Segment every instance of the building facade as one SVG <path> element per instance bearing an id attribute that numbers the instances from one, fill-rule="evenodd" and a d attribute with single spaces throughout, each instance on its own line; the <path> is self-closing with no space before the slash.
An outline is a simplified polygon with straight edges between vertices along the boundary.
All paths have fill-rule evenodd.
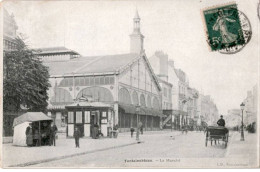
<path id="1" fill-rule="evenodd" d="M 10 15 L 6 9 L 4 9 L 3 12 L 3 18 L 4 22 L 3 25 L 3 50 L 6 51 L 10 51 L 16 48 L 16 45 L 15 40 L 17 36 L 18 25 L 17 27 L 17 25 L 13 14 Z"/>
<path id="2" fill-rule="evenodd" d="M 143 124 L 144 130 L 159 130 L 162 115 L 161 98 L 161 88 L 157 79 L 150 65 L 143 48 L 143 36 L 140 30 L 140 18 L 137 11 L 133 21 L 134 25 L 133 34 L 130 35 L 130 54 L 123 54 L 103 56 L 85 57 L 76 55 L 73 59 L 67 55 L 60 59 L 55 56 L 51 58 L 56 60 L 47 60 L 44 64 L 50 68 L 50 76 L 51 87 L 49 91 L 49 115 L 52 115 L 56 120 L 61 118 L 61 123 L 65 123 L 68 136 L 72 136 L 75 127 L 80 125 L 85 136 L 90 136 L 92 126 L 96 123 L 101 127 L 101 131 L 106 137 L 109 130 L 118 125 L 120 131 L 129 131 L 131 127 L 137 127 L 137 124 L 140 120 Z M 104 110 L 90 108 L 87 110 L 88 107 L 92 107 L 95 103 L 103 103 L 102 107 L 110 107 Z M 81 100 L 87 101 L 89 104 L 82 104 Z M 77 106 L 77 101 L 80 108 Z"/>
<path id="3" fill-rule="evenodd" d="M 198 100 L 198 116 L 199 118 L 197 123 L 201 125 L 217 125 L 217 123 L 216 123 L 219 118 L 219 113 L 216 105 L 212 99 L 209 95 L 206 95 L 200 94 Z"/>
<path id="4" fill-rule="evenodd" d="M 254 126 L 257 122 L 258 116 L 258 89 L 256 84 L 252 89 L 252 90 L 247 91 L 247 96 L 243 101 L 245 105 L 244 114 L 244 123 L 245 125 L 249 125 L 255 123 Z"/>
<path id="5" fill-rule="evenodd" d="M 174 120 L 173 116 L 172 101 L 172 84 L 162 79 L 159 78 L 161 77 L 157 77 L 162 90 L 161 93 L 162 93 L 161 98 L 162 96 L 162 106 L 163 114 L 167 115 L 163 118 L 162 123 L 162 127 L 167 128 L 173 128 Z"/>
<path id="6" fill-rule="evenodd" d="M 194 130 L 194 128 L 198 126 L 197 125 L 199 120 L 198 111 L 198 101 L 199 93 L 196 89 L 188 87 L 188 100 L 187 104 L 188 112 L 188 125 L 192 127 Z"/>
<path id="7" fill-rule="evenodd" d="M 167 116 L 163 121 L 163 125 L 169 124 L 169 120 L 172 124 L 173 122 L 172 127 L 175 129 L 180 129 L 184 126 L 189 125 L 190 123 L 191 118 L 188 113 L 188 104 L 189 100 L 188 93 L 189 83 L 188 78 L 185 72 L 180 69 L 176 69 L 174 65 L 174 61 L 172 60 L 168 60 L 168 55 L 164 53 L 161 51 L 157 51 L 154 55 L 149 58 L 149 60 L 158 78 L 159 78 L 172 85 L 171 98 L 171 103 L 172 107 L 171 112 L 167 111 L 168 112 L 164 111 Z"/>

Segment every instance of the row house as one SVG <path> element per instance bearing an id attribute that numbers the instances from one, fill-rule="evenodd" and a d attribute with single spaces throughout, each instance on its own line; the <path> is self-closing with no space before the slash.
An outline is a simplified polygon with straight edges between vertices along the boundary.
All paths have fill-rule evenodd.
<path id="1" fill-rule="evenodd" d="M 245 125 L 247 125 L 252 124 L 257 122 L 258 114 L 258 92 L 257 85 L 255 85 L 252 89 L 252 90 L 247 91 L 247 95 L 243 102 L 244 102 L 245 106 L 244 113 L 244 121 Z"/>
<path id="2" fill-rule="evenodd" d="M 193 101 L 194 98 L 189 99 L 188 93 L 189 83 L 188 78 L 185 72 L 180 69 L 176 69 L 174 65 L 174 60 L 168 60 L 168 55 L 160 51 L 156 51 L 154 55 L 149 58 L 150 63 L 154 70 L 156 74 L 159 81 L 163 81 L 164 85 L 168 85 L 168 89 L 172 88 L 171 89 L 171 96 L 167 99 L 171 105 L 171 110 L 169 107 L 162 105 L 164 113 L 167 116 L 163 120 L 162 125 L 165 129 L 171 127 L 175 129 L 179 129 L 183 127 L 182 126 L 190 124 L 191 118 L 188 113 L 188 107 L 189 101 Z M 164 97 L 163 95 L 169 95 L 169 91 L 167 89 L 163 89 L 162 92 L 162 97 Z M 193 109 L 192 112 L 196 110 Z"/>
<path id="3" fill-rule="evenodd" d="M 198 101 L 199 93 L 196 89 L 188 87 L 188 100 L 187 104 L 188 108 L 188 117 L 189 117 L 188 121 L 188 125 L 192 126 L 193 127 L 197 126 L 199 118 L 198 113 Z"/>
<path id="4" fill-rule="evenodd" d="M 219 117 L 219 113 L 216 105 L 209 95 L 206 95 L 200 94 L 198 100 L 198 113 L 199 119 L 198 121 L 199 125 L 216 125 L 217 120 Z"/>

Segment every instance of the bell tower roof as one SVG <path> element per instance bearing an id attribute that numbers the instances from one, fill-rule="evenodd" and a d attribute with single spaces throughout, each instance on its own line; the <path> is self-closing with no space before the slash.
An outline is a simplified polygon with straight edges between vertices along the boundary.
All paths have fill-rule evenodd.
<path id="1" fill-rule="evenodd" d="M 135 14 L 134 18 L 136 19 L 140 19 L 139 14 L 137 8 Z"/>
<path id="2" fill-rule="evenodd" d="M 131 35 L 130 36 L 130 52 L 133 53 L 138 53 L 138 54 L 142 52 L 143 50 L 143 41 L 144 37 L 141 33 L 140 28 L 140 20 L 141 20 L 137 9 L 136 9 L 134 18 L 133 19 L 133 31 Z"/>

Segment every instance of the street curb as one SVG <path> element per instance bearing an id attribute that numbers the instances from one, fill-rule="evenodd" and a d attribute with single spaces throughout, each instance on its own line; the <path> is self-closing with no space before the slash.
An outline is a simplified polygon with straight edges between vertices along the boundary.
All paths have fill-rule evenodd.
<path id="1" fill-rule="evenodd" d="M 43 163 L 49 162 L 53 161 L 58 160 L 69 158 L 82 155 L 93 153 L 102 151 L 114 149 L 128 146 L 137 144 L 144 143 L 143 141 L 139 141 L 139 142 L 130 143 L 122 145 L 116 146 L 105 148 L 93 150 L 83 152 L 74 154 L 66 155 L 58 157 L 47 159 L 35 161 L 33 161 L 25 163 L 13 165 L 7 166 L 10 167 L 24 167 L 38 164 Z"/>

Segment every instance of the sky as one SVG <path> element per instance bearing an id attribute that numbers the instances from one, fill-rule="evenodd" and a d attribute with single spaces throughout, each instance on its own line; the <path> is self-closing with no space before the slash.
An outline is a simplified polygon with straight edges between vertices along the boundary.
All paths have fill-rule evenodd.
<path id="1" fill-rule="evenodd" d="M 26 42 L 33 48 L 61 46 L 65 46 L 76 51 L 85 56 L 117 54 L 124 53 L 128 53 L 130 48 L 130 41 L 129 37 L 133 28 L 133 17 L 137 8 L 141 19 L 141 31 L 144 36 L 144 48 L 148 59 L 156 51 L 160 50 L 167 54 L 170 59 L 174 60 L 176 68 L 182 69 L 188 75 L 190 86 L 196 89 L 205 95 L 211 95 L 218 108 L 220 113 L 226 115 L 229 109 L 240 108 L 239 106 L 246 97 L 247 91 L 252 89 L 259 81 L 259 74 L 258 70 L 259 64 L 259 20 L 257 16 L 257 0 L 250 0 L 246 1 L 240 0 L 236 1 L 239 10 L 246 14 L 250 21 L 252 29 L 252 37 L 249 43 L 239 52 L 235 54 L 222 54 L 218 52 L 211 52 L 206 41 L 206 37 L 201 10 L 210 7 L 220 5 L 231 1 L 220 0 L 216 1 L 210 0 L 174 0 L 170 1 L 162 0 L 157 0 L 149 1 L 144 0 L 140 1 L 30 1 L 5 1 L 4 6 L 9 12 L 14 14 L 18 27 L 18 32 L 25 34 L 27 38 Z"/>

